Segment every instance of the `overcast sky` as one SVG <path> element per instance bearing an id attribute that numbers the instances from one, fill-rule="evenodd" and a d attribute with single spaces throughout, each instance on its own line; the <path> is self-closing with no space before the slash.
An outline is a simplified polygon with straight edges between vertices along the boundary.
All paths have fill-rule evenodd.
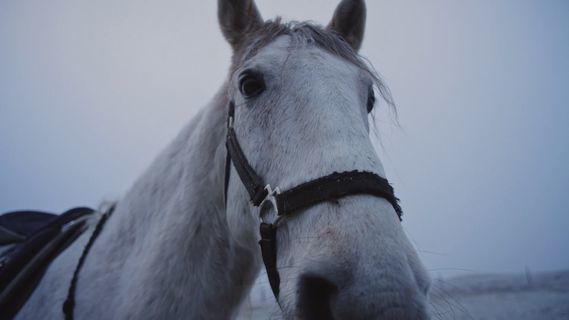
<path id="1" fill-rule="evenodd" d="M 362 52 L 376 67 L 390 86 L 398 107 L 400 127 L 394 125 L 393 116 L 381 111 L 377 120 L 382 143 L 377 147 L 405 211 L 404 225 L 429 270 L 436 276 L 475 272 L 523 272 L 526 267 L 535 270 L 569 269 L 569 122 L 569 2 L 562 0 L 368 1 L 368 28 Z M 229 66 L 230 52 L 217 27 L 215 1 L 181 0 L 94 0 L 0 0 L 0 212 L 25 208 L 59 211 L 78 205 L 96 206 L 103 200 L 118 199 L 158 153 L 223 83 Z M 256 0 L 265 19 L 280 15 L 287 19 L 312 20 L 326 25 L 338 1 L 325 0 Z"/>

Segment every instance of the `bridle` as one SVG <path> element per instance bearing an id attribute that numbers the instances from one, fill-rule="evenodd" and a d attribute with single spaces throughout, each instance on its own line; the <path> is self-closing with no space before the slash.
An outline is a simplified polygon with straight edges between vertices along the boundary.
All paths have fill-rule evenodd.
<path id="1" fill-rule="evenodd" d="M 271 288 L 277 300 L 279 295 L 280 277 L 277 269 L 276 240 L 276 232 L 280 221 L 302 209 L 327 201 L 357 194 L 367 194 L 386 199 L 392 205 L 401 221 L 402 211 L 398 203 L 399 199 L 395 197 L 393 188 L 386 179 L 381 177 L 374 173 L 357 171 L 336 172 L 301 184 L 282 193 L 278 187 L 273 189 L 270 184 L 264 184 L 263 180 L 248 162 L 246 157 L 238 141 L 233 126 L 235 118 L 235 104 L 230 101 L 228 110 L 226 146 L 227 152 L 225 170 L 225 201 L 227 207 L 227 193 L 232 163 L 235 168 L 250 197 L 252 204 L 259 208 L 260 228 L 261 241 L 259 241 L 262 257 L 266 270 Z M 82 252 L 81 256 L 74 272 L 65 302 L 62 309 L 66 320 L 74 320 L 75 294 L 78 277 L 82 267 L 93 244 L 103 229 L 106 222 L 115 209 L 113 205 L 109 210 L 102 215 Z M 266 205 L 272 207 L 276 217 L 272 223 L 265 222 L 263 218 L 263 209 Z"/>
<path id="2" fill-rule="evenodd" d="M 388 180 L 374 173 L 365 171 L 355 171 L 336 172 L 301 184 L 283 192 L 277 187 L 273 188 L 270 184 L 266 184 L 249 163 L 238 141 L 233 126 L 235 119 L 235 104 L 230 101 L 228 109 L 226 146 L 227 152 L 225 171 L 225 197 L 227 206 L 227 193 L 232 163 L 235 168 L 250 197 L 250 201 L 254 206 L 259 208 L 260 228 L 261 239 L 259 243 L 263 260 L 271 288 L 277 301 L 279 295 L 280 279 L 277 267 L 276 236 L 277 227 L 284 218 L 309 207 L 324 202 L 352 195 L 366 194 L 386 199 L 392 205 L 401 221 L 402 211 L 395 196 L 394 191 Z M 266 207 L 272 208 L 275 212 L 275 219 L 270 223 L 264 221 L 263 214 Z"/>

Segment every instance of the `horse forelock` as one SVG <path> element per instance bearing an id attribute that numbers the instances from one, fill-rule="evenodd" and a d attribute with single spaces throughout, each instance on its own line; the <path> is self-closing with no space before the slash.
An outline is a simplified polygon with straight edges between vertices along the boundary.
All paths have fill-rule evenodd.
<path id="1" fill-rule="evenodd" d="M 310 22 L 283 22 L 280 17 L 267 21 L 260 27 L 252 31 L 248 34 L 243 46 L 234 53 L 232 61 L 231 74 L 240 69 L 247 61 L 252 59 L 264 48 L 281 36 L 286 36 L 290 37 L 290 49 L 312 46 L 319 48 L 354 65 L 370 76 L 382 97 L 385 102 L 392 107 L 396 107 L 389 89 L 384 83 L 380 76 L 371 63 L 365 58 L 356 52 L 338 33 Z"/>

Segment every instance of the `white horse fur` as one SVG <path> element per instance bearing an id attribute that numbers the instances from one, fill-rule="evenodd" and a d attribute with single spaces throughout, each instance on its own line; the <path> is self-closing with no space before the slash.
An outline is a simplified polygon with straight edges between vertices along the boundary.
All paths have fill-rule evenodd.
<path id="1" fill-rule="evenodd" d="M 234 63 L 227 81 L 212 100 L 161 154 L 120 201 L 89 254 L 79 276 L 75 312 L 76 319 L 230 319 L 238 306 L 247 294 L 262 265 L 258 241 L 258 211 L 248 200 L 248 195 L 233 167 L 225 206 L 224 199 L 225 134 L 228 100 L 236 101 L 235 130 L 248 160 L 265 181 L 284 190 L 335 171 L 368 170 L 384 176 L 382 165 L 370 142 L 366 100 L 374 79 L 362 68 L 308 41 L 300 44 L 289 35 L 280 35 L 247 57 L 255 29 L 264 25 L 252 0 L 219 0 L 219 17 L 223 32 L 235 51 Z M 304 318 L 298 295 L 299 277 L 304 274 L 316 274 L 334 283 L 340 290 L 330 301 L 330 309 L 336 319 L 426 319 L 430 280 L 405 234 L 392 206 L 384 199 L 366 195 L 356 195 L 314 206 L 286 219 L 277 232 L 278 269 L 281 279 L 281 292 L 278 300 L 284 319 Z M 18 319 L 58 319 L 63 317 L 62 308 L 73 272 L 92 228 L 54 261 L 37 289 L 18 315 Z M 326 32 L 340 34 L 357 51 L 362 41 L 365 10 L 364 2 L 344 0 L 340 5 Z M 243 70 L 252 68 L 263 73 L 267 89 L 258 97 L 248 100 L 240 94 L 238 77 Z"/>

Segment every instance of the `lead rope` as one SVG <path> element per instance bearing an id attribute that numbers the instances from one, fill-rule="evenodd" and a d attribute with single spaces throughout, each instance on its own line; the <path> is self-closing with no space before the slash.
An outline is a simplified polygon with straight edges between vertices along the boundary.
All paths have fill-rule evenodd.
<path id="1" fill-rule="evenodd" d="M 74 272 L 68 292 L 68 294 L 62 309 L 66 320 L 74 320 L 75 295 L 79 273 L 93 244 L 101 232 L 106 222 L 110 216 L 113 212 L 115 207 L 113 205 L 107 212 L 103 214 L 96 226 L 95 229 L 84 248 L 81 256 Z"/>

